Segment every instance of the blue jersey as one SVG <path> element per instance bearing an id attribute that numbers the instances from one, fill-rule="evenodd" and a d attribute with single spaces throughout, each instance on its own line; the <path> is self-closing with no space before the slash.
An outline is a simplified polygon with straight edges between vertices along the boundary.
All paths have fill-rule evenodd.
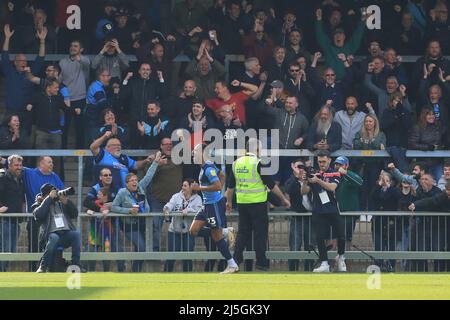
<path id="1" fill-rule="evenodd" d="M 219 176 L 219 169 L 212 162 L 208 162 L 203 165 L 199 176 L 199 180 L 200 186 L 206 187 L 210 186 L 216 182 L 216 181 L 220 181 Z M 202 191 L 203 196 L 204 204 L 213 204 L 219 202 L 222 198 L 221 191 L 217 191 L 209 192 Z"/>
<path id="2" fill-rule="evenodd" d="M 97 178 L 99 176 L 99 172 L 104 168 L 108 168 L 111 170 L 113 177 L 113 183 L 115 187 L 122 188 L 126 187 L 125 178 L 129 171 L 135 169 L 136 161 L 127 156 L 123 154 L 118 158 L 117 158 L 112 155 L 107 151 L 105 149 L 101 149 L 100 153 L 94 158 L 94 173 Z"/>
<path id="3" fill-rule="evenodd" d="M 29 168 L 25 167 L 23 170 L 23 179 L 25 187 L 26 194 L 27 208 L 29 213 L 32 213 L 31 207 L 34 203 L 36 199 L 36 195 L 40 193 L 40 187 L 46 183 L 50 183 L 60 190 L 64 189 L 64 184 L 61 180 L 58 175 L 52 172 L 52 173 L 48 175 L 44 174 L 37 168 Z"/>

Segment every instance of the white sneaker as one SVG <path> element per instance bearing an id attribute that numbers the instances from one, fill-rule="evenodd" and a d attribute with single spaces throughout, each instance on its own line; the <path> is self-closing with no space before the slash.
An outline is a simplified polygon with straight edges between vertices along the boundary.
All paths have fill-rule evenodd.
<path id="1" fill-rule="evenodd" d="M 237 273 L 239 271 L 239 267 L 237 266 L 235 267 L 227 266 L 227 268 L 219 274 L 226 274 Z"/>
<path id="2" fill-rule="evenodd" d="M 315 273 L 328 273 L 330 272 L 330 268 L 328 262 L 322 262 L 322 264 L 317 268 L 312 271 Z"/>
<path id="3" fill-rule="evenodd" d="M 232 227 L 228 227 L 227 240 L 229 248 L 229 250 L 233 250 L 235 246 L 236 238 L 236 230 Z"/>
<path id="4" fill-rule="evenodd" d="M 335 259 L 336 263 L 335 266 L 337 267 L 337 271 L 340 272 L 347 272 L 346 264 L 345 263 L 345 259 L 343 255 L 337 255 Z"/>

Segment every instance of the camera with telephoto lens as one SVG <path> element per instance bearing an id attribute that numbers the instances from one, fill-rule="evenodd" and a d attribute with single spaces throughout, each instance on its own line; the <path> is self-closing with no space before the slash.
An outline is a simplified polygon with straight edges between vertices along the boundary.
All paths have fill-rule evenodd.
<path id="1" fill-rule="evenodd" d="M 75 188 L 73 187 L 68 187 L 68 188 L 61 190 L 57 190 L 57 193 L 58 197 L 65 196 L 65 197 L 70 196 L 75 194 Z"/>
<path id="2" fill-rule="evenodd" d="M 303 169 L 306 173 L 308 179 L 313 178 L 317 172 L 313 167 L 309 166 L 301 165 L 297 165 L 298 169 Z"/>

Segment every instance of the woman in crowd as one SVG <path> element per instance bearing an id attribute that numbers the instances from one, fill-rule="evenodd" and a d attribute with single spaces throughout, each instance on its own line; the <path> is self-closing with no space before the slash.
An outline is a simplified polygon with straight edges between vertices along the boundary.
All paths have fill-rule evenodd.
<path id="1" fill-rule="evenodd" d="M 194 251 L 195 241 L 195 237 L 192 237 L 189 233 L 189 227 L 193 221 L 193 217 L 187 217 L 187 213 L 196 213 L 200 211 L 202 207 L 202 199 L 196 192 L 192 190 L 191 186 L 194 181 L 193 179 L 187 179 L 183 182 L 181 191 L 172 196 L 171 200 L 164 206 L 163 211 L 166 215 L 172 212 L 181 212 L 181 216 L 174 216 L 168 219 L 170 223 L 168 231 L 168 251 L 171 252 L 189 252 Z M 163 271 L 173 272 L 175 260 L 167 260 Z M 183 272 L 192 271 L 192 260 L 183 260 Z"/>
<path id="2" fill-rule="evenodd" d="M 372 198 L 374 202 L 374 211 L 397 211 L 400 197 L 401 197 L 401 191 L 395 186 L 395 182 L 390 174 L 382 170 L 375 188 L 372 193 Z M 391 216 L 375 216 L 372 220 L 372 229 L 374 245 L 376 251 L 396 251 L 396 218 Z M 390 260 L 390 265 L 395 269 L 395 260 Z"/>
<path id="3" fill-rule="evenodd" d="M 3 125 L 0 128 L 0 149 L 4 150 L 7 149 L 27 149 L 30 147 L 28 139 L 26 134 L 24 134 L 23 130 L 20 123 L 20 117 L 16 114 L 12 114 L 6 117 L 5 117 Z"/>
<path id="4" fill-rule="evenodd" d="M 380 131 L 379 123 L 377 117 L 372 114 L 367 114 L 364 120 L 364 124 L 360 132 L 355 135 L 353 146 L 353 150 L 384 150 L 386 142 L 386 138 L 383 132 Z M 379 158 L 364 158 L 361 162 L 361 166 L 363 181 L 364 181 L 361 190 L 361 210 L 374 210 L 373 202 L 369 195 L 370 195 L 375 185 L 378 178 L 378 175 L 383 166 L 383 161 Z"/>
<path id="5" fill-rule="evenodd" d="M 420 116 L 418 120 L 418 124 L 415 125 L 410 132 L 408 140 L 408 148 L 413 150 L 428 151 L 433 151 L 442 149 L 445 144 L 444 138 L 445 134 L 445 129 L 436 120 L 436 116 L 433 110 L 429 108 L 423 108 L 421 111 Z M 428 158 L 425 163 L 436 180 L 440 179 L 443 173 L 443 168 L 441 158 Z"/>
<path id="6" fill-rule="evenodd" d="M 99 128 L 99 133 L 98 137 L 103 136 L 107 131 L 111 131 L 114 137 L 118 138 L 121 142 L 122 148 L 126 148 L 128 141 L 128 137 L 126 129 L 118 125 L 116 115 L 112 108 L 108 108 L 102 111 L 103 126 Z"/>
<path id="7" fill-rule="evenodd" d="M 126 187 L 119 190 L 117 195 L 112 204 L 112 212 L 122 214 L 128 214 L 136 216 L 132 218 L 126 218 L 121 221 L 121 230 L 123 230 L 125 235 L 134 245 L 135 251 L 140 252 L 146 252 L 145 239 L 145 219 L 136 217 L 138 215 L 144 213 L 149 213 L 150 209 L 146 194 L 146 189 L 152 180 L 158 166 L 164 164 L 166 160 L 159 151 L 155 156 L 153 163 L 149 168 L 144 178 L 139 181 L 137 175 L 133 173 L 130 173 L 125 177 Z M 132 268 L 132 272 L 140 272 L 142 268 L 143 260 L 133 261 Z"/>

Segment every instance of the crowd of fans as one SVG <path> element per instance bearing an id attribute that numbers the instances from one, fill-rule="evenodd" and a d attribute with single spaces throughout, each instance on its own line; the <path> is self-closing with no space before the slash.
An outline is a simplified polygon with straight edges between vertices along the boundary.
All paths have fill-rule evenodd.
<path id="1" fill-rule="evenodd" d="M 279 129 L 279 149 L 340 150 L 386 150 L 392 159 L 366 157 L 349 162 L 352 170 L 361 176 L 360 196 L 352 210 L 409 210 L 412 202 L 419 200 L 417 208 L 436 211 L 447 207 L 420 200 L 443 194 L 450 181 L 450 163 L 431 157 L 423 161 L 410 163 L 406 156 L 406 149 L 426 151 L 448 150 L 450 146 L 449 114 L 450 102 L 450 62 L 443 56 L 450 54 L 450 24 L 447 1 L 433 0 L 351 1 L 329 0 L 320 1 L 220 0 L 209 1 L 189 0 L 176 2 L 170 12 L 169 25 L 161 18 L 164 5 L 162 1 L 85 1 L 81 0 L 25 1 L 5 1 L 0 20 L 3 29 L 1 66 L 6 91 L 4 123 L 0 129 L 0 149 L 67 149 L 72 123 L 75 128 L 75 148 L 89 148 L 93 151 L 95 185 L 83 205 L 94 212 L 114 211 L 115 205 L 103 207 L 130 183 L 129 171 L 145 169 L 154 161 L 152 157 L 137 161 L 121 153 L 122 149 L 160 149 L 165 158 L 156 169 L 142 209 L 160 212 L 169 207 L 173 196 L 188 188 L 182 183 L 198 177 L 198 167 L 191 165 L 175 165 L 170 159 L 173 131 L 182 139 L 179 128 L 189 131 L 193 140 L 208 129 L 219 129 L 226 139 L 237 139 L 236 129 Z M 364 7 L 373 4 L 381 7 L 381 30 L 368 30 Z M 83 16 L 81 30 L 68 30 L 66 7 L 72 4 L 79 5 Z M 292 157 L 280 157 L 280 168 L 275 180 L 282 186 L 293 177 Z M 245 63 L 233 63 L 225 69 L 225 54 L 245 55 Z M 154 251 L 158 251 L 162 219 L 154 219 Z M 59 61 L 45 63 L 45 56 L 51 52 L 66 56 Z M 401 55 L 421 55 L 414 64 L 405 64 Z M 407 194 L 405 184 L 409 184 L 413 191 L 407 205 L 400 200 Z M 178 62 L 173 58 L 180 54 L 187 55 L 191 62 Z M 37 54 L 33 63 L 24 54 Z M 55 158 L 55 171 L 61 170 L 59 160 Z M 136 55 L 137 63 L 130 61 L 132 55 Z M 89 239 L 92 246 L 97 239 Z M 15 54 L 11 62 L 9 53 Z"/>

